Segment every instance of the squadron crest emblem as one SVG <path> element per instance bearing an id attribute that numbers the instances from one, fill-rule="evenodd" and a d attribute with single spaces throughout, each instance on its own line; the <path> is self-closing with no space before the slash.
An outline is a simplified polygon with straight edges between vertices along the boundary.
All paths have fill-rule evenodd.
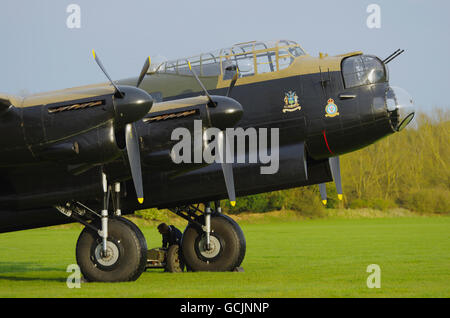
<path id="1" fill-rule="evenodd" d="M 327 104 L 325 108 L 326 113 L 325 116 L 326 117 L 334 117 L 339 115 L 338 108 L 336 104 L 335 104 L 333 99 L 331 97 L 329 100 L 328 98 Z"/>
<path id="2" fill-rule="evenodd" d="M 284 100 L 285 104 L 283 108 L 283 113 L 295 111 L 301 109 L 301 107 L 298 102 L 298 97 L 295 91 L 294 92 L 290 91 L 286 93 L 285 94 Z"/>

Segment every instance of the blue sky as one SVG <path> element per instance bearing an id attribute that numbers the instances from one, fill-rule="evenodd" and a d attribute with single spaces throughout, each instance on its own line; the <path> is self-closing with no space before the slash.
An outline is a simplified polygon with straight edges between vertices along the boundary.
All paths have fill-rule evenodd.
<path id="1" fill-rule="evenodd" d="M 238 42 L 257 40 L 289 39 L 300 43 L 309 54 L 316 55 L 320 52 L 336 54 L 357 50 L 385 57 L 398 48 L 407 50 L 401 56 L 389 64 L 391 84 L 405 88 L 414 98 L 420 108 L 427 109 L 436 106 L 450 108 L 450 99 L 447 93 L 450 89 L 450 58 L 450 18 L 450 0 L 408 0 L 384 1 L 342 0 L 301 1 L 231 0 L 226 1 L 206 0 L 176 1 L 170 0 L 127 0 L 41 0 L 37 1 L 21 0 L 2 0 L 0 4 L 0 37 L 1 41 L 0 62 L 0 92 L 14 94 L 23 92 L 32 93 L 106 81 L 93 60 L 90 50 L 95 49 L 112 77 L 118 79 L 138 75 L 146 56 L 163 56 L 169 59 L 192 55 L 228 46 Z M 79 4 L 81 11 L 81 29 L 69 29 L 66 25 L 68 4 Z M 368 4 L 379 4 L 381 11 L 381 29 L 369 29 L 365 21 L 369 15 L 366 11 Z"/>

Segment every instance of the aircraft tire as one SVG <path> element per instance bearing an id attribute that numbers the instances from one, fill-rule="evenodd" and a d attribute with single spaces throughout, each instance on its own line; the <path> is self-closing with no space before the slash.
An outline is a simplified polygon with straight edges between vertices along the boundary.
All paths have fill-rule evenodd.
<path id="1" fill-rule="evenodd" d="M 180 246 L 176 244 L 170 246 L 167 252 L 166 261 L 166 271 L 169 272 L 183 272 L 185 267 L 180 251 Z"/>
<path id="2" fill-rule="evenodd" d="M 246 243 L 244 235 L 238 224 L 232 219 L 225 215 L 213 215 L 211 218 L 211 231 L 210 239 L 212 247 L 209 251 L 205 249 L 206 241 L 206 236 L 203 230 L 197 225 L 190 223 L 186 228 L 183 235 L 181 245 L 183 260 L 188 270 L 193 271 L 232 271 L 241 264 L 244 258 L 246 249 Z"/>
<path id="3" fill-rule="evenodd" d="M 85 279 L 92 282 L 112 282 L 133 281 L 137 279 L 145 269 L 147 258 L 147 245 L 144 237 L 142 233 L 136 225 L 130 221 L 121 217 L 117 217 L 108 219 L 108 241 L 107 246 L 109 254 L 106 258 L 101 256 L 102 240 L 97 232 L 87 227 L 84 228 L 78 239 L 76 247 L 76 260 Z"/>

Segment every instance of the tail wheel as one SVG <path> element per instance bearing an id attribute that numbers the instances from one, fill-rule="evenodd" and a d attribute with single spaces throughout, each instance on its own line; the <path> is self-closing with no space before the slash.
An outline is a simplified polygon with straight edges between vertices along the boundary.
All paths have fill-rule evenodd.
<path id="1" fill-rule="evenodd" d="M 166 259 L 166 271 L 171 272 L 183 272 L 185 267 L 184 263 L 180 254 L 180 248 L 178 244 L 174 244 L 168 249 Z"/>
<path id="2" fill-rule="evenodd" d="M 245 238 L 241 229 L 237 223 L 229 217 L 224 215 L 213 215 L 211 219 L 210 249 L 207 249 L 206 242 L 206 235 L 200 227 L 192 223 L 188 225 L 183 235 L 182 242 L 182 251 L 183 259 L 188 269 L 194 271 L 232 271 L 242 263 L 245 255 L 246 245 Z"/>
<path id="3" fill-rule="evenodd" d="M 135 281 L 145 269 L 146 263 L 147 245 L 144 237 L 142 233 L 135 224 L 128 220 L 121 217 L 117 218 L 110 218 L 108 221 L 108 231 L 107 252 L 105 256 L 102 252 L 102 240 L 97 232 L 87 227 L 83 229 L 78 239 L 76 249 L 76 258 L 82 274 L 87 281 L 104 282 Z"/>

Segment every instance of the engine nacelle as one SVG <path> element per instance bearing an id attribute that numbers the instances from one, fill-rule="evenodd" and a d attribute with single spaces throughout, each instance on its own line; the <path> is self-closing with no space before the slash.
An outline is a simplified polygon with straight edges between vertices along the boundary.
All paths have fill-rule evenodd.
<path id="1" fill-rule="evenodd" d="M 115 130 L 112 119 L 102 125 L 68 138 L 61 142 L 52 144 L 40 150 L 36 151 L 36 155 L 45 160 L 54 161 L 60 161 L 70 165 L 83 164 L 90 165 L 109 162 L 120 156 L 121 150 L 116 141 L 115 134 Z"/>

